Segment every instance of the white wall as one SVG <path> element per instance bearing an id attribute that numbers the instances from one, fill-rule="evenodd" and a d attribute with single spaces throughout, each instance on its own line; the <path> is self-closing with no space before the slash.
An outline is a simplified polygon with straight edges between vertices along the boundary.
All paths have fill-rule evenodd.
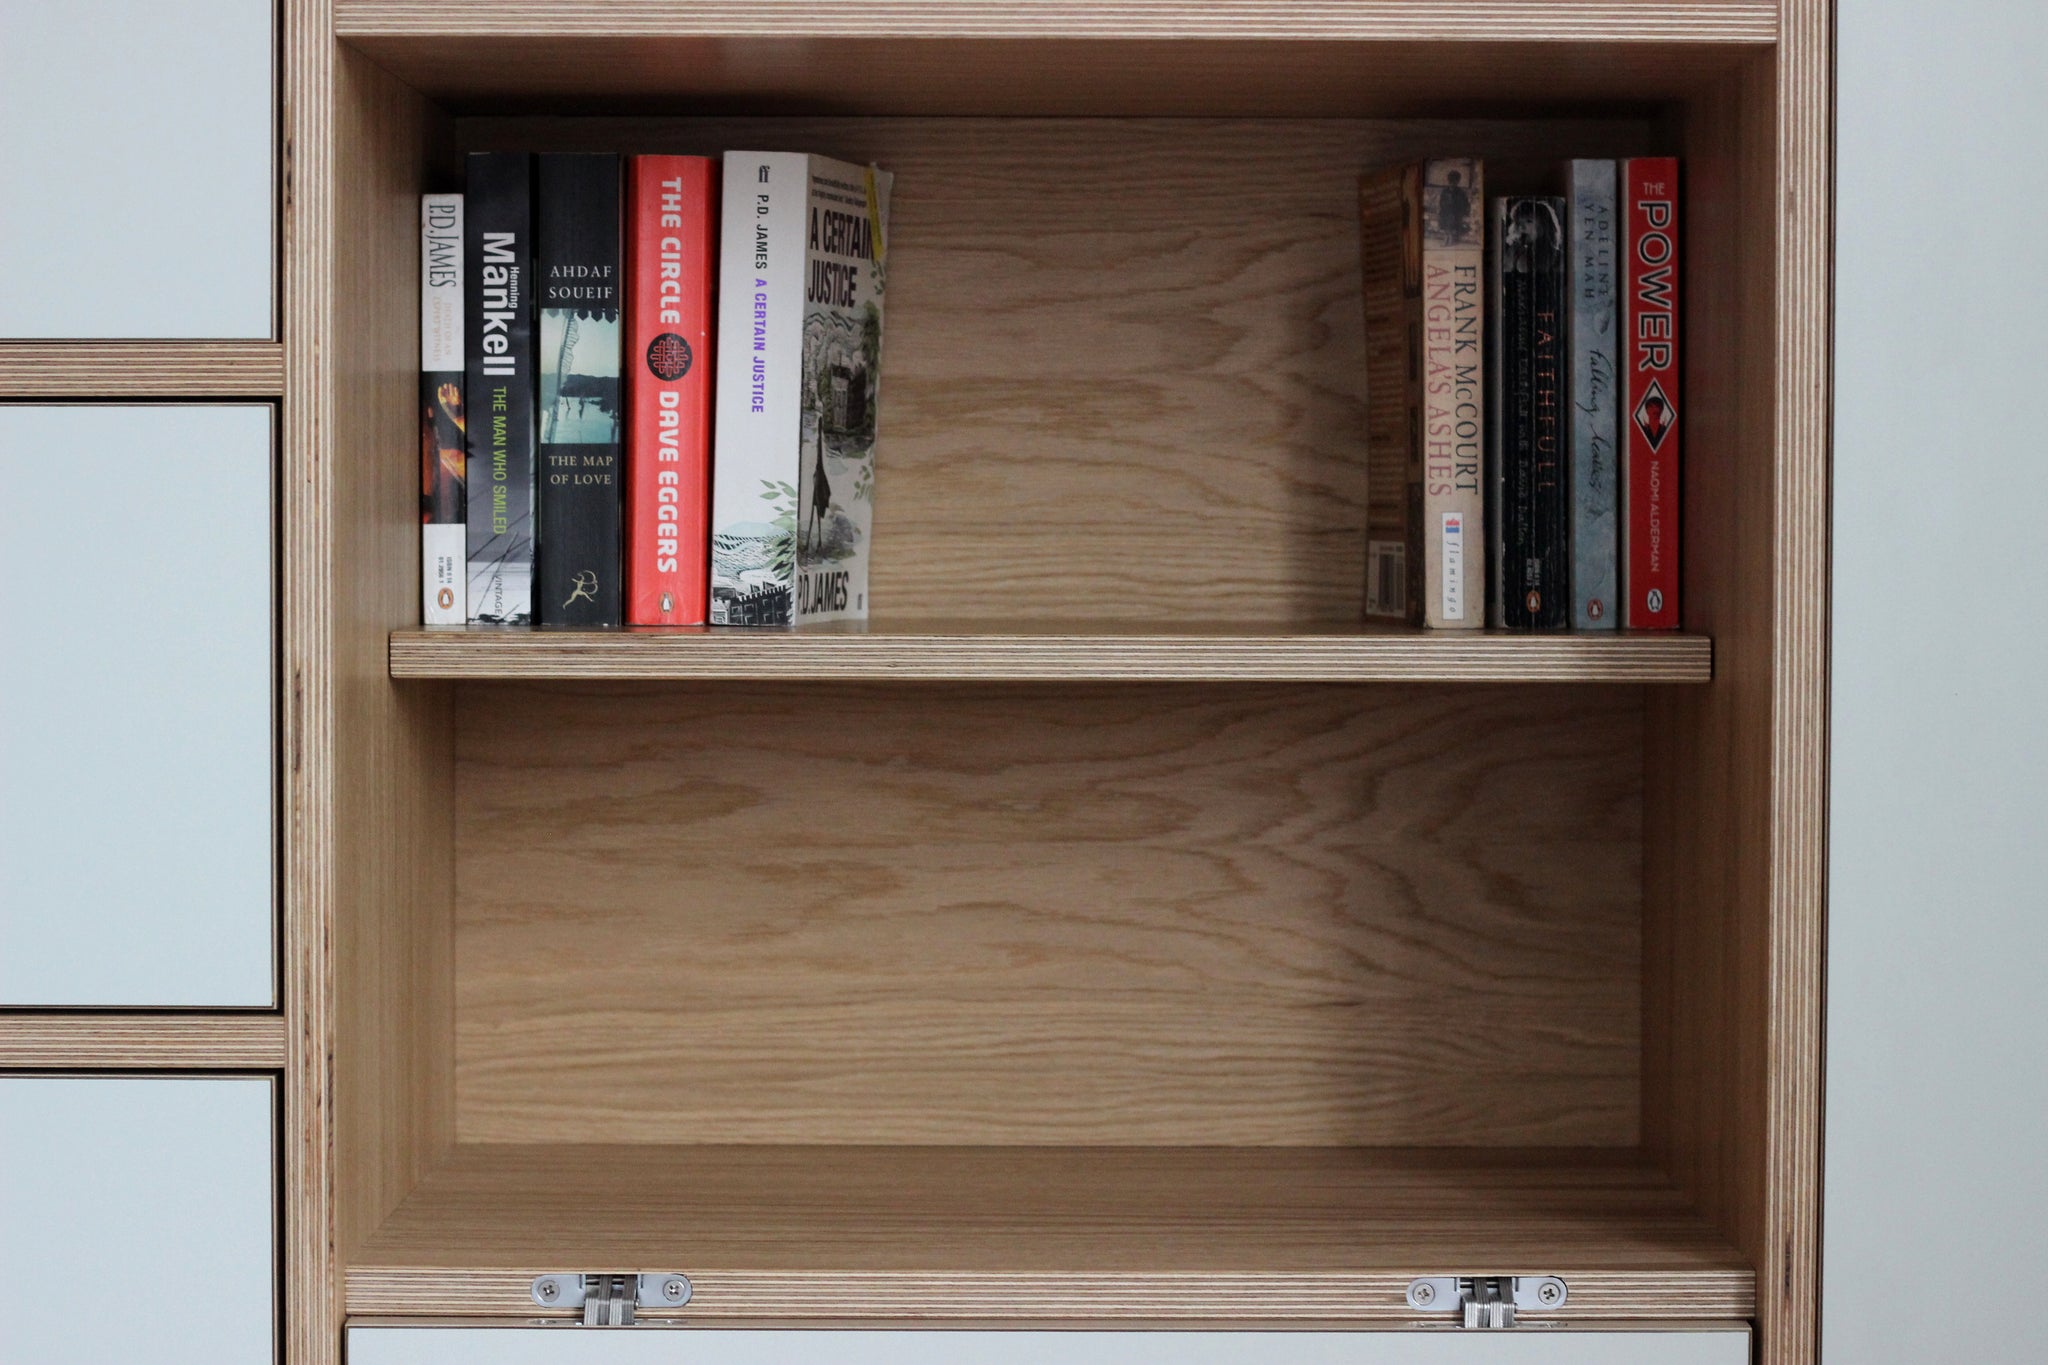
<path id="1" fill-rule="evenodd" d="M 1831 872 L 1823 1335 L 1825 1365 L 2039 1362 L 2048 1332 L 1999 1309 L 2003 1294 L 2025 1303 L 2048 1274 L 2048 682 L 2048 256 L 2048 5 L 2041 0 L 1840 0 L 1838 11 L 1838 169 Z"/>

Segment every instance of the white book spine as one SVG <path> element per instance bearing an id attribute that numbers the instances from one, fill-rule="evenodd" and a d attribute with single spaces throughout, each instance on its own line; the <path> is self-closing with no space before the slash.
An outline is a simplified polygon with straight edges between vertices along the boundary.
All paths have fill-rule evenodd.
<path id="1" fill-rule="evenodd" d="M 463 499 L 465 447 L 461 425 L 464 364 L 463 195 L 430 193 L 421 199 L 421 359 L 422 561 L 423 621 L 429 625 L 461 625 L 467 621 L 466 530 Z"/>
<path id="2" fill-rule="evenodd" d="M 738 151 L 724 156 L 712 507 L 712 574 L 710 620 L 715 625 L 776 624 L 792 621 L 795 560 L 806 215 L 810 158 L 804 154 Z"/>

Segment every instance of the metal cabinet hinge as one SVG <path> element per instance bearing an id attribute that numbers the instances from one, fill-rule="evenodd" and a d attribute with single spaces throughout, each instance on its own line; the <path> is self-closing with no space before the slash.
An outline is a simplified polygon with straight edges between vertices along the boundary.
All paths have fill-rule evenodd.
<path id="1" fill-rule="evenodd" d="M 693 1292 L 689 1279 L 678 1273 L 588 1273 L 580 1274 L 548 1274 L 535 1277 L 530 1290 L 535 1303 L 551 1309 L 582 1309 L 585 1326 L 632 1326 L 637 1308 L 678 1307 L 688 1303 Z"/>
<path id="2" fill-rule="evenodd" d="M 1564 1280 L 1554 1276 L 1471 1276 L 1463 1277 L 1422 1277 L 1411 1281 L 1405 1297 L 1410 1308 L 1422 1312 L 1460 1313 L 1465 1328 L 1489 1330 L 1513 1328 L 1518 1312 L 1555 1310 L 1564 1306 L 1570 1293 Z"/>

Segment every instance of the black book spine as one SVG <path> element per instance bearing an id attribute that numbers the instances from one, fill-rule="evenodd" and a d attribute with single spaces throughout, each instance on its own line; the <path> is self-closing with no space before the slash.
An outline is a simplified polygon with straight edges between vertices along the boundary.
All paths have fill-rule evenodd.
<path id="1" fill-rule="evenodd" d="M 1487 540 L 1487 587 L 1486 624 L 1490 627 L 1504 626 L 1506 555 L 1506 434 L 1509 424 L 1508 365 L 1514 321 L 1507 291 L 1508 271 L 1504 268 L 1510 199 L 1494 198 L 1488 206 L 1486 259 L 1485 396 L 1484 518 Z"/>
<path id="2" fill-rule="evenodd" d="M 533 340 L 531 158 L 528 154 L 489 153 L 468 156 L 465 213 L 465 383 L 467 464 L 469 487 L 467 534 L 469 620 L 477 624 L 531 624 L 534 560 L 534 421 L 536 396 Z"/>
<path id="3" fill-rule="evenodd" d="M 1531 543 L 1523 587 L 1529 627 L 1562 631 L 1570 626 L 1570 510 L 1569 443 L 1565 321 L 1568 301 L 1564 198 L 1545 197 L 1532 200 L 1531 427 Z"/>
<path id="4" fill-rule="evenodd" d="M 1501 333 L 1504 358 L 1501 400 L 1499 492 L 1501 526 L 1497 583 L 1500 626 L 1525 629 L 1534 623 L 1528 593 L 1528 571 L 1536 541 L 1534 522 L 1535 405 L 1533 236 L 1536 216 L 1531 199 L 1513 196 L 1504 202 L 1500 251 L 1501 295 Z"/>
<path id="5" fill-rule="evenodd" d="M 544 155 L 538 158 L 538 239 L 540 294 L 540 483 L 539 620 L 543 626 L 614 627 L 623 624 L 621 429 L 621 164 L 617 155 Z"/>

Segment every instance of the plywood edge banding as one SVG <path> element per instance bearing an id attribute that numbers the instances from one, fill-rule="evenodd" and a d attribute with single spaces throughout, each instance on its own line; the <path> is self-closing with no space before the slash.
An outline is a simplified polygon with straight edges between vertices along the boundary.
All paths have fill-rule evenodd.
<path id="1" fill-rule="evenodd" d="M 1712 680 L 1712 640 L 1696 635 L 1585 635 L 1399 634 L 1010 635 L 836 634 L 721 632 L 599 634 L 408 629 L 390 635 L 390 675 L 402 679 L 469 679 L 1371 682 L 1388 681 L 1703 683 Z"/>
<path id="2" fill-rule="evenodd" d="M 672 1265 L 690 1276 L 694 1295 L 687 1311 L 648 1310 L 647 1316 L 738 1319 L 873 1319 L 1066 1320 L 1398 1321 L 1415 1319 L 1405 1300 L 1406 1286 L 1417 1275 L 1476 1271 L 1478 1267 L 1419 1265 L 1410 1272 L 1247 1273 L 897 1273 L 729 1271 Z M 537 1316 L 530 1289 L 534 1277 L 569 1267 L 538 1265 L 514 1270 L 363 1266 L 347 1271 L 347 1308 L 350 1315 Z M 1754 1274 L 1743 1269 L 1638 1273 L 1545 1266 L 1543 1272 L 1562 1274 L 1570 1285 L 1572 1318 L 1598 1320 L 1674 1318 L 1743 1319 L 1755 1314 Z"/>
<path id="3" fill-rule="evenodd" d="M 341 38 L 453 36 L 526 37 L 906 38 L 1243 39 L 1347 41 L 1676 41 L 1770 43 L 1778 36 L 1776 0 L 1661 0 L 1655 3 L 1591 0 L 1534 6 L 1519 0 L 1341 0 L 1304 4 L 1280 0 L 1235 0 L 1217 4 L 1082 3 L 1077 0 L 1023 0 L 1004 6 L 901 0 L 850 7 L 816 0 L 752 4 L 649 0 L 488 0 L 454 6 L 431 0 L 336 0 L 336 31 Z"/>
<path id="4" fill-rule="evenodd" d="M 0 1014 L 0 1068 L 265 1070 L 283 1068 L 286 1052 L 285 1021 L 277 1014 L 222 1015 L 140 1014 Z"/>
<path id="5" fill-rule="evenodd" d="M 282 394 L 284 375 L 283 346 L 270 341 L 78 341 L 48 342 L 0 341 L 0 399 L 149 399 L 274 398 Z"/>

